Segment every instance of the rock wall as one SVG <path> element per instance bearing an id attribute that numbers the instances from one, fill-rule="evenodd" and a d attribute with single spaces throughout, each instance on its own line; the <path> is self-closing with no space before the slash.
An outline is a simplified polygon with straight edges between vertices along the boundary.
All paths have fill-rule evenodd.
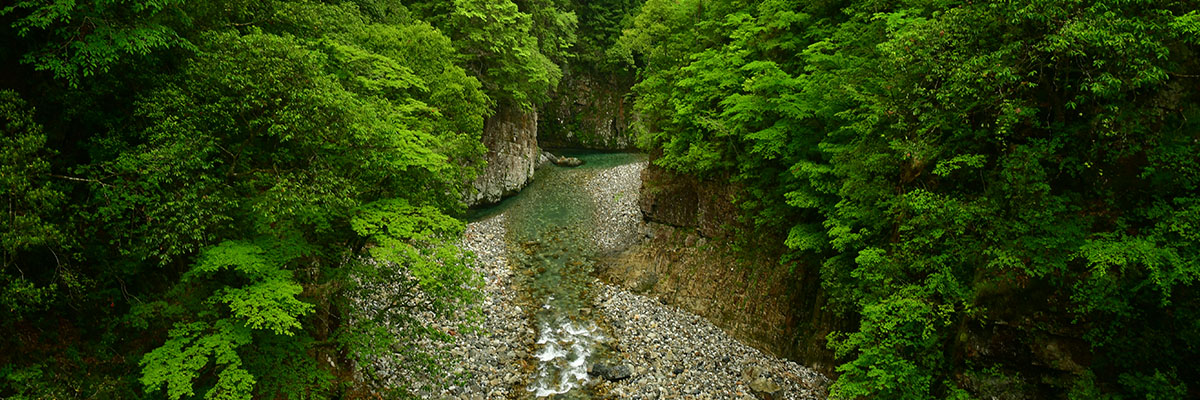
<path id="1" fill-rule="evenodd" d="M 557 91 L 551 95 L 551 100 L 542 107 L 543 124 L 539 127 L 538 138 L 542 146 L 552 148 L 579 148 L 605 150 L 630 150 L 634 148 L 633 134 L 629 127 L 634 117 L 632 110 L 632 101 L 626 98 L 635 80 L 626 74 L 587 71 L 577 68 L 572 69 L 568 67 Z"/>
<path id="2" fill-rule="evenodd" d="M 465 201 L 470 206 L 494 203 L 505 197 L 514 195 L 531 180 L 541 154 L 538 144 L 538 113 L 534 111 L 524 111 L 511 107 L 501 106 L 496 114 L 486 120 L 482 140 L 488 151 L 485 157 L 487 166 L 472 184 L 475 192 L 466 194 Z"/>
<path id="3" fill-rule="evenodd" d="M 636 292 L 656 296 L 662 301 L 703 316 L 734 336 L 774 355 L 790 358 L 829 375 L 835 365 L 832 352 L 826 348 L 826 336 L 831 330 L 844 329 L 845 323 L 823 309 L 824 303 L 817 266 L 781 265 L 779 261 L 782 239 L 774 237 L 751 238 L 747 242 L 763 244 L 753 249 L 736 249 L 733 236 L 737 226 L 738 208 L 729 200 L 738 188 L 722 179 L 700 180 L 690 176 L 674 174 L 652 165 L 645 170 L 639 204 L 646 222 L 641 243 L 602 264 L 600 272 L 603 279 Z"/>

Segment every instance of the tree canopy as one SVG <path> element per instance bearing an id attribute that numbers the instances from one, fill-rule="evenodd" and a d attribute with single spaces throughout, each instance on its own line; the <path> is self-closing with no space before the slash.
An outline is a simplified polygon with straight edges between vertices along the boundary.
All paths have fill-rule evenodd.
<path id="1" fill-rule="evenodd" d="M 463 230 L 461 192 L 482 166 L 482 125 L 501 102 L 533 109 L 560 78 L 559 66 L 573 42 L 576 19 L 566 4 L 463 1 L 413 4 L 397 1 L 30 1 L 19 1 L 0 9 L 0 32 L 6 44 L 0 56 L 1 195 L 6 206 L 0 236 L 4 256 L 0 277 L 1 327 L 12 334 L 0 340 L 0 397 L 11 398 L 326 398 L 366 392 L 406 398 L 412 388 L 378 375 L 371 361 L 394 348 L 403 348 L 406 369 L 420 375 L 440 368 L 426 349 L 409 346 L 421 337 L 446 337 L 426 326 L 419 313 L 448 316 L 474 303 L 478 279 L 469 267 L 471 256 L 456 247 Z M 379 308 L 370 304 L 406 304 L 400 308 Z M 422 14 L 437 7 L 446 14 Z"/>
<path id="2" fill-rule="evenodd" d="M 388 378 L 372 362 L 398 348 L 410 376 L 434 375 L 441 367 L 417 339 L 449 337 L 415 316 L 466 313 L 478 296 L 471 255 L 459 249 L 463 188 L 482 168 L 484 120 L 503 107 L 533 111 L 545 102 L 568 70 L 634 73 L 639 142 L 660 167 L 703 178 L 733 180 L 744 222 L 785 252 L 777 267 L 816 271 L 831 312 L 852 323 L 826 338 L 838 361 L 832 398 L 987 398 L 999 390 L 1026 395 L 1051 392 L 1070 399 L 1179 398 L 1200 394 L 1200 321 L 1200 91 L 1200 4 L 1189 0 L 995 1 L 600 0 L 265 0 L 16 0 L 0 7 L 0 306 L 0 398 L 322 398 L 367 395 L 411 397 L 416 382 Z"/>
<path id="3" fill-rule="evenodd" d="M 935 398 L 983 396 L 979 376 L 1019 377 L 1073 397 L 1175 398 L 1196 391 L 1200 373 L 1189 360 L 1196 357 L 1200 243 L 1191 231 L 1196 222 L 1200 107 L 1194 90 L 1200 68 L 1199 4 L 1187 1 L 1002 2 L 920 1 L 646 1 L 617 46 L 641 67 L 636 102 L 645 119 L 641 145 L 663 152 L 656 165 L 700 176 L 731 176 L 745 188 L 739 202 L 752 226 L 777 231 L 790 252 L 783 259 L 797 268 L 818 268 L 833 311 L 857 321 L 855 329 L 830 335 L 829 344 L 840 359 L 833 398 Z M 1016 329 L 1024 337 L 1082 337 L 1089 348 L 1090 364 L 1045 366 L 1054 373 L 1030 372 L 1027 361 L 980 356 L 971 339 L 979 329 Z"/>

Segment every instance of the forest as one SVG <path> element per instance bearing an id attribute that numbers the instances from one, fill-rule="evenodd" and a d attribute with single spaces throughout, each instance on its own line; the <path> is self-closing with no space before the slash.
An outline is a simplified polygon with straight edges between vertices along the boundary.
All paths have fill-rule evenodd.
<path id="1" fill-rule="evenodd" d="M 546 104 L 569 69 L 631 76 L 637 146 L 662 169 L 736 186 L 742 247 L 774 250 L 773 268 L 816 272 L 827 311 L 841 322 L 823 344 L 838 359 L 828 396 L 835 399 L 990 398 L 983 382 L 1026 386 L 1066 399 L 1174 399 L 1200 397 L 1200 392 L 1200 172 L 1200 2 L 1189 0 L 903 0 L 452 0 L 13 0 L 0 6 L 0 309 L 0 399 L 412 398 L 422 383 L 381 379 L 375 357 L 397 351 L 412 377 L 437 374 L 448 362 L 420 340 L 454 341 L 453 336 L 427 325 L 423 316 L 473 314 L 482 282 L 470 267 L 477 256 L 461 248 L 469 183 L 485 168 L 484 123 L 500 109 L 536 110 Z M 979 346 L 984 331 L 1035 342 L 1036 357 Z"/>

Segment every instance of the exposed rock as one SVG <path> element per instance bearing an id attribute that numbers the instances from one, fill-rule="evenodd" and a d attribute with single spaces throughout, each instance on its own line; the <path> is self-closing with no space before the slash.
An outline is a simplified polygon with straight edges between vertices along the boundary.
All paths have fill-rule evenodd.
<path id="1" fill-rule="evenodd" d="M 632 110 L 632 102 L 626 98 L 634 82 L 633 77 L 625 74 L 598 73 L 569 67 L 564 69 L 565 74 L 557 92 L 551 94 L 551 99 L 543 108 L 542 113 L 545 120 L 551 122 L 542 125 L 538 134 L 540 143 L 547 147 L 563 147 L 614 150 L 629 150 L 634 148 L 633 133 L 628 127 L 635 117 Z"/>
<path id="2" fill-rule="evenodd" d="M 632 371 L 627 365 L 609 365 L 605 363 L 597 363 L 592 366 L 591 374 L 602 378 L 608 381 L 615 382 L 627 379 L 632 376 Z"/>
<path id="3" fill-rule="evenodd" d="M 538 115 L 536 111 L 524 111 L 508 106 L 501 106 L 495 115 L 486 120 L 482 140 L 488 151 L 485 157 L 487 164 L 483 171 L 472 184 L 476 192 L 467 194 L 465 200 L 469 206 L 494 203 L 505 197 L 514 195 L 531 180 L 541 154 L 537 141 Z"/>
<path id="4" fill-rule="evenodd" d="M 559 166 L 568 167 L 576 167 L 580 166 L 584 164 L 584 162 L 578 158 L 572 157 L 559 157 L 553 159 L 553 163 Z"/>
<path id="5" fill-rule="evenodd" d="M 764 400 L 773 400 L 782 399 L 782 387 L 770 379 L 764 377 L 760 377 L 752 381 L 749 386 L 752 392 L 757 397 Z"/>
<path id="6" fill-rule="evenodd" d="M 731 200 L 737 186 L 717 177 L 703 180 L 672 173 L 650 163 L 642 175 L 642 185 L 638 199 L 641 211 L 648 222 L 637 235 L 638 242 L 627 251 L 605 260 L 597 269 L 603 279 L 613 284 L 703 316 L 739 339 L 777 355 L 796 359 L 822 372 L 833 373 L 834 356 L 825 344 L 830 331 L 854 329 L 849 322 L 827 311 L 824 291 L 820 287 L 819 265 L 779 264 L 778 249 L 772 251 L 771 244 L 782 244 L 782 237 L 742 238 L 750 242 L 763 244 L 752 252 L 736 252 L 731 246 L 741 211 Z M 747 268 L 747 264 L 772 267 Z"/>
<path id="7" fill-rule="evenodd" d="M 674 226 L 694 228 L 702 235 L 710 238 L 721 236 L 731 223 L 736 223 L 740 210 L 731 200 L 738 192 L 738 187 L 728 179 L 718 176 L 703 181 L 689 175 L 677 174 L 651 163 L 642 175 L 643 186 L 639 205 L 647 221 Z"/>
<path id="8" fill-rule="evenodd" d="M 558 157 L 548 151 L 542 150 L 538 158 L 536 165 L 539 168 L 547 163 L 551 163 L 558 158 Z"/>
<path id="9" fill-rule="evenodd" d="M 1077 360 L 1078 356 L 1074 353 L 1081 353 L 1086 354 L 1086 347 L 1080 351 L 1071 351 L 1082 346 L 1072 346 L 1071 342 L 1064 338 L 1046 337 L 1038 337 L 1037 340 L 1031 347 L 1032 352 L 1036 358 L 1035 364 L 1041 364 L 1060 371 L 1070 372 L 1076 374 L 1081 374 L 1085 369 Z"/>
<path id="10" fill-rule="evenodd" d="M 658 282 L 658 273 L 650 272 L 645 274 L 644 274 L 638 279 L 636 283 L 631 289 L 635 293 L 643 294 L 653 289 Z"/>
<path id="11" fill-rule="evenodd" d="M 1039 398 L 1036 388 L 1016 371 L 1006 371 L 1002 369 L 995 369 L 986 371 L 980 371 L 970 370 L 958 375 L 957 383 L 963 388 L 974 394 L 975 398 L 995 400 L 1014 400 Z"/>

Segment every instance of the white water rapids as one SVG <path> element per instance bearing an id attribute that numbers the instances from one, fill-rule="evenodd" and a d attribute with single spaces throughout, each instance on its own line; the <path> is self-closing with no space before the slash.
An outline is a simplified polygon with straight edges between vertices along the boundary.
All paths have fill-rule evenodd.
<path id="1" fill-rule="evenodd" d="M 532 353 L 536 359 L 536 372 L 525 385 L 528 394 L 538 398 L 550 396 L 566 399 L 591 399 L 588 367 L 606 354 L 598 344 L 603 338 L 603 330 L 590 315 L 595 257 L 601 243 L 597 238 L 597 230 L 616 228 L 605 227 L 610 221 L 602 218 L 597 204 L 617 198 L 616 193 L 597 197 L 586 189 L 588 183 L 601 171 L 645 160 L 643 155 L 612 153 L 590 153 L 577 155 L 587 163 L 577 168 L 566 168 L 550 165 L 538 169 L 535 179 L 517 195 L 491 208 L 477 210 L 476 218 L 502 213 L 506 216 L 504 241 L 509 259 L 521 278 L 518 284 L 534 304 L 544 305 L 531 316 L 531 322 L 538 330 L 538 338 Z"/>
<path id="2" fill-rule="evenodd" d="M 543 322 L 539 327 L 540 335 L 537 342 L 538 350 L 535 356 L 539 361 L 537 373 L 527 390 L 540 397 L 566 393 L 577 387 L 583 387 L 588 381 L 588 359 L 592 352 L 593 346 L 603 337 L 594 322 L 578 323 L 565 318 L 560 318 L 552 324 Z"/>

